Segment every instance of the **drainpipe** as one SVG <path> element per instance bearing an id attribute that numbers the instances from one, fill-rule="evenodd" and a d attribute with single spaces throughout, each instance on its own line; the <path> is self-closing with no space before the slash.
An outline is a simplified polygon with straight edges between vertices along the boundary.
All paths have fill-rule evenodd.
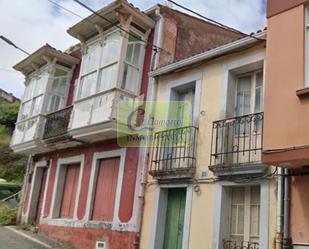
<path id="1" fill-rule="evenodd" d="M 141 185 L 139 193 L 139 202 L 140 218 L 138 226 L 139 228 L 139 232 L 138 237 L 134 244 L 134 248 L 140 248 L 141 230 L 143 225 L 144 211 L 145 205 L 145 195 L 147 186 L 148 178 L 148 168 L 150 161 L 150 156 L 151 148 L 148 144 L 146 148 L 139 148 L 143 154 L 142 161 L 142 165 L 141 181 L 140 185 Z M 156 8 L 156 13 L 158 20 L 158 29 L 156 26 L 155 30 L 153 43 L 160 47 L 161 47 L 163 38 L 162 39 L 163 17 L 160 12 L 160 7 Z M 148 86 L 147 101 L 155 101 L 157 98 L 157 79 L 149 77 Z M 150 71 L 152 71 L 157 67 L 159 59 L 159 52 L 155 50 L 152 54 L 152 58 L 150 67 Z M 156 110 L 151 110 L 152 114 Z"/>
<path id="2" fill-rule="evenodd" d="M 283 179 L 282 173 L 283 175 L 283 170 L 280 166 L 278 169 L 277 194 L 277 225 L 275 241 L 275 249 L 282 249 L 282 241 L 283 237 L 282 228 L 283 210 L 283 182 L 284 184 Z"/>
<path id="3" fill-rule="evenodd" d="M 290 236 L 290 180 L 289 171 L 288 169 L 284 169 L 284 207 L 283 234 L 283 249 L 291 249 L 292 247 L 292 240 Z"/>
<path id="4" fill-rule="evenodd" d="M 20 198 L 18 211 L 17 218 L 17 223 L 20 223 L 22 220 L 22 211 L 24 207 L 26 196 L 26 192 L 29 180 L 29 175 L 31 170 L 32 160 L 32 155 L 29 155 L 27 162 L 25 166 L 26 166 L 26 172 L 24 176 L 23 185 L 21 191 L 21 198 Z"/>

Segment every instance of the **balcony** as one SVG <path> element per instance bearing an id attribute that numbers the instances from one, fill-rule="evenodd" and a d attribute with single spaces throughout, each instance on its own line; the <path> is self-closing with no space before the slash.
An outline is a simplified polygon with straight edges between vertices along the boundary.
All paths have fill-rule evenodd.
<path id="1" fill-rule="evenodd" d="M 62 149 L 75 146 L 81 143 L 75 140 L 70 136 L 68 132 L 73 106 L 70 106 L 63 109 L 47 114 L 46 117 L 43 138 L 44 145 L 50 149 Z"/>
<path id="2" fill-rule="evenodd" d="M 98 93 L 79 100 L 75 101 L 72 114 L 71 126 L 69 130 L 70 135 L 75 139 L 81 140 L 85 142 L 91 142 L 91 143 L 104 140 L 116 138 L 117 136 L 117 119 L 118 103 L 121 101 L 134 101 L 137 96 L 126 91 L 118 88 L 114 88 L 103 92 Z"/>
<path id="3" fill-rule="evenodd" d="M 44 148 L 42 148 L 42 144 L 40 140 L 42 133 L 42 132 L 44 125 L 44 119 L 45 119 L 44 115 L 37 115 L 27 119 L 17 122 L 15 128 L 13 136 L 11 141 L 11 145 L 12 149 L 16 152 L 27 152 L 36 153 L 44 151 Z"/>
<path id="4" fill-rule="evenodd" d="M 217 176 L 221 176 L 246 175 L 251 174 L 256 175 L 265 173 L 266 166 L 261 163 L 262 142 L 263 136 L 263 113 L 256 113 L 243 116 L 226 119 L 213 122 L 212 137 L 210 170 Z"/>
<path id="5" fill-rule="evenodd" d="M 244 241 L 238 240 L 223 240 L 223 249 L 259 249 L 259 243 L 255 242 Z"/>
<path id="6" fill-rule="evenodd" d="M 151 175 L 155 178 L 162 179 L 167 179 L 192 178 L 195 172 L 196 164 L 196 152 L 197 138 L 198 128 L 191 126 L 187 126 L 189 127 L 184 127 L 173 129 L 157 132 L 154 135 L 154 146 L 152 154 L 152 158 L 151 167 L 149 173 Z"/>

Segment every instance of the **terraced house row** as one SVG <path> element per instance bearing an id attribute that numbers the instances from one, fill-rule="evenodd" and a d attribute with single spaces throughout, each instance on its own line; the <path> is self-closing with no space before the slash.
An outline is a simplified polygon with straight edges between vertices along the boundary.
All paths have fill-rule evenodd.
<path id="1" fill-rule="evenodd" d="M 79 40 L 78 44 L 63 52 L 46 44 L 13 67 L 25 75 L 25 90 L 11 146 L 14 151 L 30 154 L 21 203 L 21 221 L 38 224 L 39 232 L 67 243 L 79 249 L 200 249 L 204 248 L 225 249 L 309 248 L 308 196 L 306 192 L 308 172 L 306 171 L 308 142 L 307 89 L 307 1 L 295 0 L 269 0 L 267 29 L 248 35 L 226 28 L 159 4 L 143 12 L 125 0 L 116 0 L 68 29 L 68 33 Z M 164 121 L 177 120 L 177 126 L 171 127 L 144 126 L 149 117 L 159 117 Z M 134 145 L 123 143 L 123 139 L 133 130 L 133 134 L 146 130 L 142 137 L 153 138 L 146 142 L 136 139 Z M 146 109 L 135 116 L 137 110 L 125 109 L 137 105 Z M 129 120 L 133 116 L 135 125 L 132 129 Z M 124 113 L 127 119 L 121 118 Z"/>

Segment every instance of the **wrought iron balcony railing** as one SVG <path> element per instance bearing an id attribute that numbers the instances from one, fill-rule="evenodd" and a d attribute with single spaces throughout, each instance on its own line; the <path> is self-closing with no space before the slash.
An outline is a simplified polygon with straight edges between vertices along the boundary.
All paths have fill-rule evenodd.
<path id="1" fill-rule="evenodd" d="M 47 139 L 53 138 L 64 135 L 67 133 L 68 127 L 70 120 L 72 110 L 72 106 L 65 108 L 49 114 L 46 116 L 46 120 L 45 125 L 43 137 L 44 140 Z"/>
<path id="2" fill-rule="evenodd" d="M 223 240 L 223 249 L 259 249 L 259 243 L 257 242 L 242 241 L 232 240 Z"/>
<path id="3" fill-rule="evenodd" d="M 211 156 L 210 169 L 212 170 L 218 166 L 228 166 L 252 163 L 259 163 L 261 160 L 263 133 L 263 113 L 257 113 L 213 122 Z"/>
<path id="4" fill-rule="evenodd" d="M 152 156 L 152 160 L 151 167 L 149 172 L 153 177 L 166 176 L 191 177 L 195 171 L 196 157 L 196 148 L 197 134 L 198 128 L 191 126 L 187 126 L 189 127 L 184 127 L 173 129 L 157 132 L 154 135 L 154 146 Z"/>

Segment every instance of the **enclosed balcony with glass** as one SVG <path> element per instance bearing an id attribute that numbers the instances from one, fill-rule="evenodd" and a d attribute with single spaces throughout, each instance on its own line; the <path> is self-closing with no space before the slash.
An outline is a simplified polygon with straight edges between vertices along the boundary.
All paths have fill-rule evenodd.
<path id="1" fill-rule="evenodd" d="M 59 51 L 53 48 L 47 44 L 16 65 L 15 69 L 24 73 L 25 77 L 25 90 L 22 99 L 17 122 L 11 143 L 12 149 L 17 152 L 27 152 L 36 153 L 48 151 L 48 148 L 44 145 L 42 141 L 46 123 L 46 118 L 48 113 L 56 111 L 65 107 L 72 71 L 75 64 L 79 63 L 79 59 Z"/>
<path id="2" fill-rule="evenodd" d="M 146 45 L 150 29 L 153 28 L 153 20 L 124 1 L 117 1 L 98 11 L 101 16 L 105 13 L 106 18 L 116 23 L 114 25 L 95 15 L 90 16 L 80 23 L 77 24 L 68 30 L 69 34 L 77 38 L 81 41 L 83 54 L 82 58 L 80 75 L 75 92 L 70 131 L 73 138 L 89 142 L 108 139 L 115 138 L 117 134 L 116 128 L 117 122 L 117 104 L 121 101 L 134 101 L 141 93 L 141 83 Z"/>

